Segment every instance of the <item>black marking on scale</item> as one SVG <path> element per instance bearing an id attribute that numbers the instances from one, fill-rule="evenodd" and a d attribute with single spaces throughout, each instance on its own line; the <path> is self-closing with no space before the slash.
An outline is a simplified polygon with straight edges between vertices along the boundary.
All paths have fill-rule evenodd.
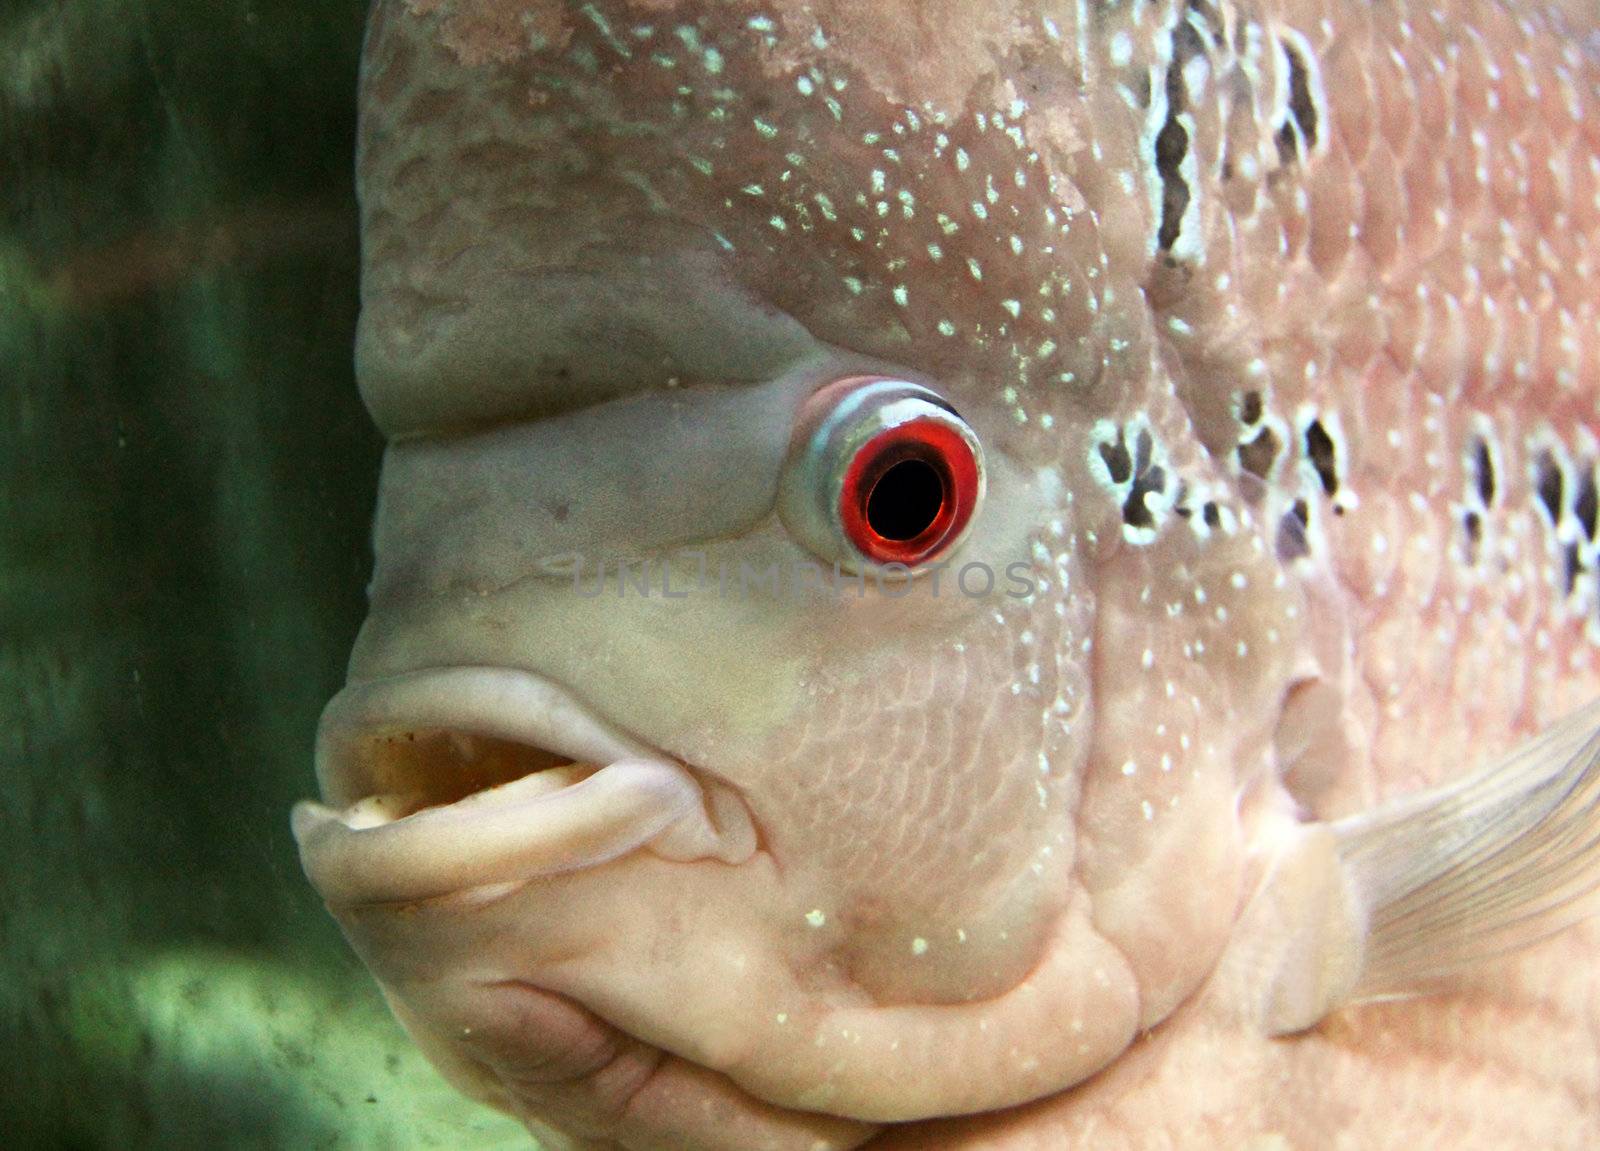
<path id="1" fill-rule="evenodd" d="M 1335 444 L 1320 419 L 1313 419 L 1307 426 L 1304 433 L 1305 451 L 1322 484 L 1325 494 L 1331 497 L 1337 494 L 1339 487 Z"/>
<path id="2" fill-rule="evenodd" d="M 1171 55 L 1165 78 L 1165 91 L 1167 98 L 1166 118 L 1154 142 L 1155 163 L 1163 188 L 1161 220 L 1157 238 L 1159 251 L 1170 252 L 1179 237 L 1183 217 L 1188 208 L 1193 192 L 1181 174 L 1180 167 L 1188 153 L 1190 141 L 1188 132 L 1178 119 L 1187 110 L 1188 94 L 1183 75 L 1184 68 L 1193 58 L 1206 54 L 1206 46 L 1199 33 L 1189 21 L 1180 19 L 1171 32 Z"/>

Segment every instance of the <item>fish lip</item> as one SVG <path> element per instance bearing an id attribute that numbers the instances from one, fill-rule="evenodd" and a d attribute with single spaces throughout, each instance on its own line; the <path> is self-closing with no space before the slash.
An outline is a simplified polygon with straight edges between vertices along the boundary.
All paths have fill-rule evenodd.
<path id="1" fill-rule="evenodd" d="M 326 802 L 297 803 L 291 823 L 307 876 L 331 906 L 416 902 L 509 884 L 598 864 L 646 845 L 705 802 L 698 782 L 685 766 L 598 719 L 564 688 L 535 673 L 504 667 L 469 666 L 433 668 L 351 683 L 328 703 L 319 726 L 316 749 L 317 773 Z M 473 780 L 463 759 L 415 763 L 385 754 L 404 736 L 409 744 L 419 732 L 427 739 L 487 738 L 511 745 L 512 771 Z M 394 791 L 423 790 L 421 804 L 406 804 Z"/>
<path id="2" fill-rule="evenodd" d="M 526 670 L 486 665 L 464 665 L 423 669 L 347 684 L 326 706 L 320 720 L 316 742 L 316 773 L 326 803 L 341 808 L 378 793 L 381 786 L 372 760 L 362 754 L 374 738 L 419 730 L 445 730 L 504 740 L 544 749 L 577 762 L 604 765 L 626 759 L 666 760 L 670 757 L 597 718 L 565 688 L 545 677 Z"/>

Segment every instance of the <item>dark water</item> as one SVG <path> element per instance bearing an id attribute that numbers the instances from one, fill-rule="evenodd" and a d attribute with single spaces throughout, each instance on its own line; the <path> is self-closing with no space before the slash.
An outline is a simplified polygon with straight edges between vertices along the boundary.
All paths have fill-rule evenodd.
<path id="1" fill-rule="evenodd" d="M 479 1146 L 506 1127 L 454 1103 L 405 1043 L 300 874 L 287 824 L 288 805 L 312 789 L 310 749 L 317 711 L 339 683 L 369 564 L 366 535 L 380 445 L 356 399 L 349 356 L 357 307 L 357 232 L 350 163 L 363 0 L 13 0 L 0 4 L 0 852 L 0 1146 L 11 1148 Z"/>

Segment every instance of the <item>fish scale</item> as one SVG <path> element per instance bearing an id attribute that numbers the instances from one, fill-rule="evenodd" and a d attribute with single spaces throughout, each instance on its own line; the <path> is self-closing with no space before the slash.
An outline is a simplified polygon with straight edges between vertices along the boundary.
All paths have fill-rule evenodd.
<path id="1" fill-rule="evenodd" d="M 393 442 L 380 505 L 373 613 L 351 666 L 355 688 L 444 665 L 522 665 L 570 684 L 746 803 L 781 886 L 679 904 L 637 957 L 591 941 L 644 912 L 589 869 L 512 900 L 473 928 L 472 970 L 509 947 L 532 964 L 544 937 L 496 920 L 518 907 L 577 958 L 537 971 L 550 989 L 596 1007 L 595 1035 L 640 1036 L 747 1093 L 733 1110 L 786 1146 L 801 1146 L 815 1111 L 841 1117 L 822 1142 L 879 1147 L 1153 1146 L 1165 1139 L 1310 1147 L 1347 1122 L 1355 1145 L 1423 1141 L 1447 1127 L 1465 1145 L 1588 1145 L 1600 1056 L 1551 1062 L 1551 1046 L 1582 1048 L 1598 1018 L 1581 957 L 1593 924 L 1428 1004 L 1329 1014 L 1352 999 L 1409 989 L 1518 936 L 1571 918 L 1538 876 L 1587 877 L 1593 709 L 1551 726 L 1600 693 L 1600 583 L 1594 490 L 1600 403 L 1588 347 L 1600 323 L 1593 265 L 1600 215 L 1600 65 L 1583 5 L 1136 2 L 853 4 L 393 0 L 376 6 L 366 54 L 360 151 L 365 274 L 358 365 L 367 403 Z M 981 611 L 952 594 L 783 602 L 676 617 L 649 605 L 571 605 L 528 567 L 538 540 L 666 553 L 696 540 L 734 559 L 792 554 L 766 473 L 804 372 L 901 375 L 944 389 L 985 445 L 989 501 L 963 556 L 1025 556 L 1030 592 Z M 710 491 L 606 486 L 649 470 L 604 470 L 547 516 L 538 493 L 618 456 L 675 459 L 684 427 L 738 389 L 766 398 L 719 432 L 741 461 Z M 446 930 L 371 949 L 376 972 L 444 972 L 434 984 L 389 984 L 441 1051 L 463 1009 L 446 995 L 463 946 Z M 537 1035 L 513 1034 L 491 1067 L 502 1079 L 541 1059 Z M 607 413 L 662 412 L 650 440 L 602 434 Z M 730 1025 L 728 1003 L 776 987 L 783 995 Z M 682 772 L 644 764 L 638 778 L 682 784 Z M 1464 769 L 1516 747 L 1481 783 Z M 687 1097 L 726 1100 L 699 1078 Z"/>
<path id="2" fill-rule="evenodd" d="M 1189 204 L 1184 231 L 1157 252 L 1149 298 L 1181 368 L 1176 385 L 1212 455 L 1268 482 L 1242 485 L 1245 499 L 1268 524 L 1304 518 L 1311 565 L 1334 577 L 1324 600 L 1346 618 L 1378 720 L 1376 770 L 1343 799 L 1349 807 L 1429 779 L 1455 757 L 1418 754 L 1443 745 L 1463 754 L 1480 740 L 1535 729 L 1594 692 L 1593 597 L 1555 571 L 1555 526 L 1534 507 L 1530 460 L 1537 437 L 1592 444 L 1597 402 L 1576 331 L 1595 330 L 1593 129 L 1583 112 L 1594 103 L 1595 66 L 1551 15 L 1514 15 L 1491 6 L 1271 11 L 1183 4 L 1112 9 L 1103 29 L 1109 64 L 1122 44 L 1175 43 L 1175 29 L 1198 30 L 1210 68 L 1186 97 L 1187 150 L 1198 163 L 1184 173 L 1169 155 L 1148 182 L 1183 183 Z M 1503 444 L 1495 506 L 1471 509 L 1463 459 L 1476 436 Z M 1171 48 L 1107 69 L 1136 109 L 1170 78 Z M 1332 499 L 1308 465 L 1305 434 L 1313 422 L 1336 428 L 1342 499 Z M 1307 102 L 1320 132 L 1308 140 L 1283 96 L 1296 66 L 1310 73 Z M 1262 397 L 1276 452 L 1249 457 L 1257 433 L 1237 417 L 1245 397 Z M 1294 146 L 1276 147 L 1283 129 L 1293 129 Z M 1481 690 L 1494 668 L 1497 691 Z"/>

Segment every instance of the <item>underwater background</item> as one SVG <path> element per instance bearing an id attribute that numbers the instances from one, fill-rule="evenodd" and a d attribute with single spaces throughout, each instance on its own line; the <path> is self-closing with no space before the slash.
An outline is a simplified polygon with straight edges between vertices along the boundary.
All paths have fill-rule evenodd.
<path id="1" fill-rule="evenodd" d="M 457 1099 L 407 1042 L 300 872 L 288 822 L 290 803 L 313 792 L 312 739 L 319 709 L 342 681 L 344 659 L 361 617 L 369 564 L 368 527 L 381 444 L 358 401 L 350 356 L 358 304 L 357 229 L 352 174 L 356 72 L 365 0 L 3 0 L 0 7 L 0 816 L 0 1145 L 8 1149 L 528 1147 L 519 1125 Z"/>

